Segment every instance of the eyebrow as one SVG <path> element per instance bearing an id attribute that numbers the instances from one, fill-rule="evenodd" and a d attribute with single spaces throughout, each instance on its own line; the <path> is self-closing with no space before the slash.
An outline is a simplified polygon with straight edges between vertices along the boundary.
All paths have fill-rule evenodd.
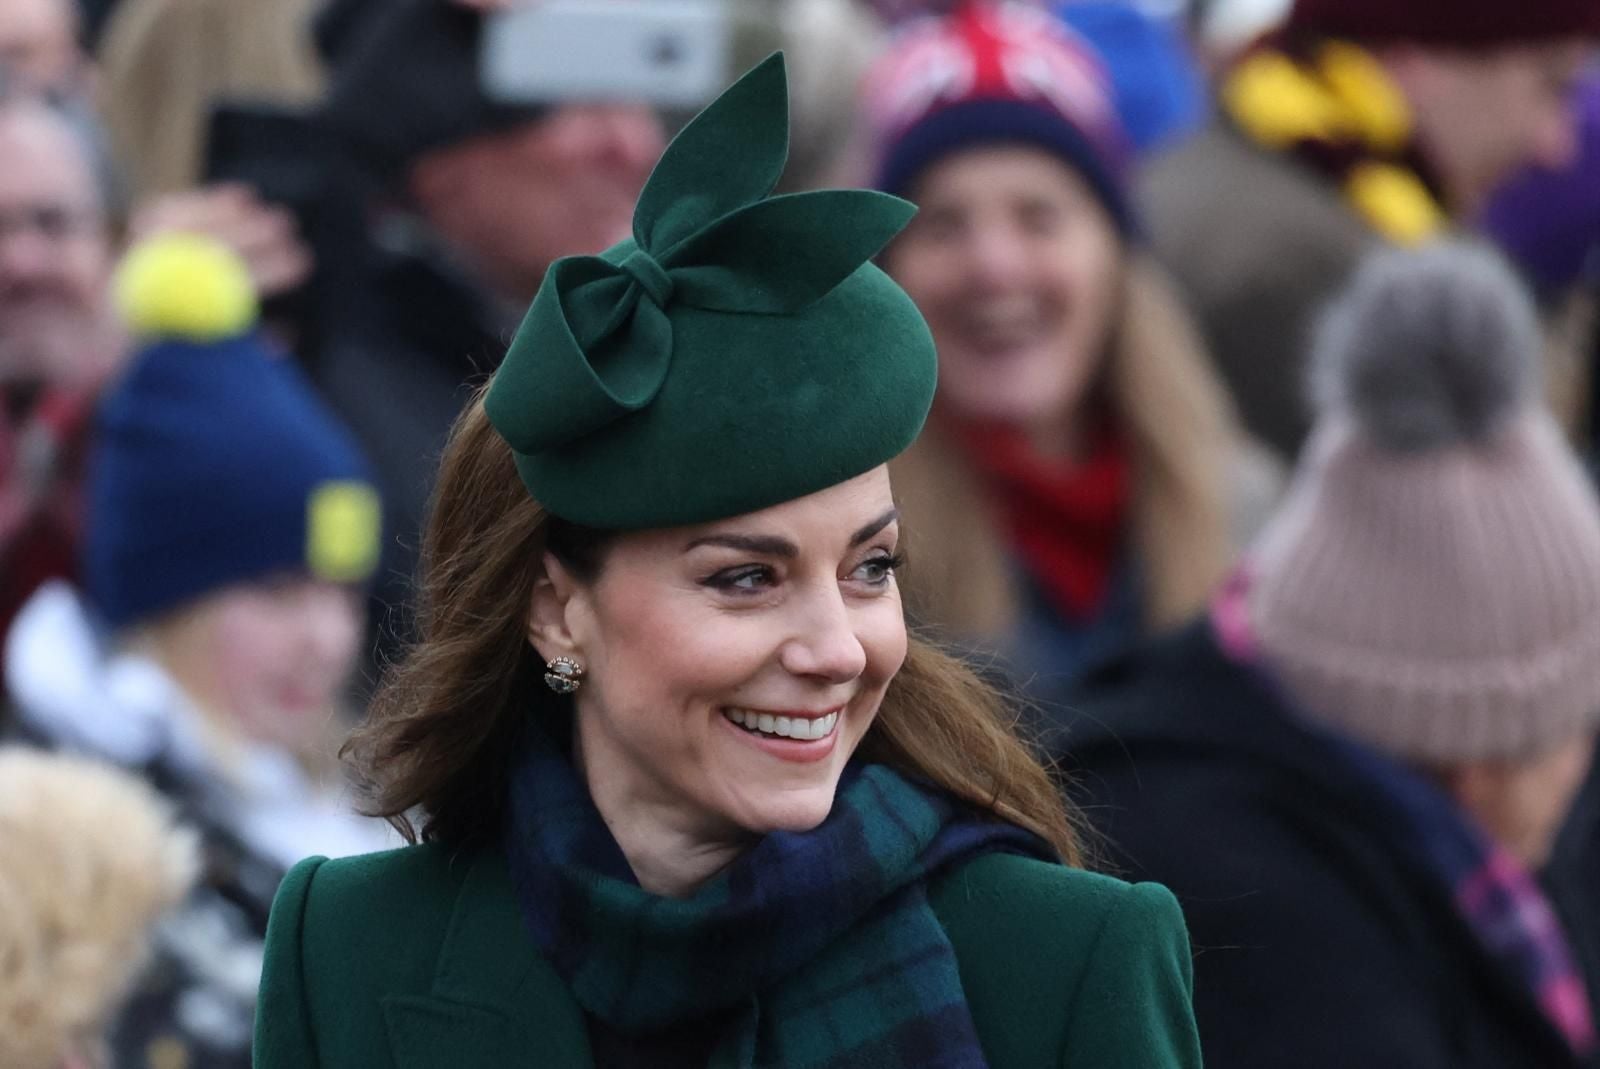
<path id="1" fill-rule="evenodd" d="M 799 548 L 791 541 L 780 536 L 745 535 L 733 533 L 708 535 L 691 541 L 685 548 L 685 552 L 701 546 L 718 546 L 731 548 L 759 555 L 791 559 L 799 556 Z M 850 547 L 856 547 L 869 540 L 900 518 L 900 509 L 893 507 L 881 516 L 857 530 L 850 538 Z"/>

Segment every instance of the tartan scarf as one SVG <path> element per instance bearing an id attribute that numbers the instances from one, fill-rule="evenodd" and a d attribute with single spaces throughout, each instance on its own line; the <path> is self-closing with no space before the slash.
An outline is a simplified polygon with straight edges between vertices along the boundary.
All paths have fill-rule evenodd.
<path id="1" fill-rule="evenodd" d="M 1219 96 L 1224 113 L 1244 136 L 1272 153 L 1286 153 L 1336 182 L 1348 203 L 1375 231 L 1396 244 L 1414 245 L 1433 237 L 1449 223 L 1439 188 L 1416 143 L 1410 104 L 1370 52 L 1347 41 L 1268 43 L 1251 51 L 1224 77 Z"/>
<path id="2" fill-rule="evenodd" d="M 1340 756 L 1346 768 L 1362 778 L 1397 816 L 1396 825 L 1414 855 L 1451 889 L 1455 908 L 1483 949 L 1522 984 L 1580 1061 L 1600 1050 L 1600 1046 L 1585 980 L 1579 970 L 1557 913 L 1529 870 L 1478 826 L 1447 795 L 1417 773 L 1373 749 L 1327 732 L 1322 737 Z M 1213 603 L 1211 618 L 1221 648 L 1233 661 L 1258 672 L 1288 708 L 1288 699 L 1268 673 L 1250 626 L 1247 604 L 1249 581 L 1248 567 L 1243 567 L 1228 581 Z"/>
<path id="3" fill-rule="evenodd" d="M 543 730 L 531 728 L 513 773 L 506 844 L 513 886 L 536 943 L 586 1012 L 623 1033 L 649 1033 L 723 1014 L 730 1023 L 709 1063 L 717 1069 L 852 1067 L 879 1069 L 977 1069 L 986 1065 L 962 990 L 952 947 L 928 903 L 924 889 L 930 876 L 984 852 L 1002 851 L 1049 858 L 1045 844 L 1019 828 L 984 818 L 880 765 L 850 766 L 827 820 L 809 833 L 770 832 L 686 899 L 655 896 L 641 889 L 562 746 Z"/>
<path id="4" fill-rule="evenodd" d="M 1040 455 L 1025 434 L 1012 428 L 996 426 L 962 426 L 958 432 L 974 464 L 992 488 L 1007 528 L 1011 546 L 1056 610 L 1075 622 L 1090 621 L 1101 613 L 1126 538 L 1130 500 L 1130 461 L 1122 437 L 1107 425 L 1096 432 L 1089 454 L 1080 462 L 1057 461 Z"/>

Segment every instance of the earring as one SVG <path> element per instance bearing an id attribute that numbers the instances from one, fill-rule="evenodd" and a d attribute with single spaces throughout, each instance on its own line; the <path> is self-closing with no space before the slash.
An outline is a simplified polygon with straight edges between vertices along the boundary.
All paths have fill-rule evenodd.
<path id="1" fill-rule="evenodd" d="M 544 680 L 549 688 L 557 694 L 568 695 L 573 693 L 581 686 L 585 672 L 583 666 L 574 659 L 564 656 L 557 656 L 548 662 Z"/>

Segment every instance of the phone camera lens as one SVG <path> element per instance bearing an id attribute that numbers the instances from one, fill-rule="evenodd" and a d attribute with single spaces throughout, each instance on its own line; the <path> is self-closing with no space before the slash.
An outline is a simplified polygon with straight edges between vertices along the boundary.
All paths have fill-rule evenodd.
<path id="1" fill-rule="evenodd" d="M 653 40 L 649 49 L 649 60 L 653 65 L 662 67 L 679 65 L 685 56 L 680 42 L 672 36 L 660 36 Z"/>

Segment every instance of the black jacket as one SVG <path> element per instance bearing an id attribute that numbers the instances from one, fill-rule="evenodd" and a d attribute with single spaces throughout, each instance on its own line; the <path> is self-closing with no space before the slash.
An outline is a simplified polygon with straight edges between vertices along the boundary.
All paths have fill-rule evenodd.
<path id="1" fill-rule="evenodd" d="M 1580 1064 L 1519 982 L 1482 949 L 1451 902 L 1451 888 L 1405 848 L 1393 814 L 1323 736 L 1297 726 L 1253 673 L 1224 657 L 1206 624 L 1198 624 L 1095 672 L 1079 689 L 1058 698 L 1056 727 L 1048 741 L 1119 874 L 1168 884 L 1183 905 L 1196 951 L 1196 1010 L 1207 1064 L 1222 1069 L 1560 1069 Z M 1552 893 L 1578 955 L 1593 961 L 1596 895 L 1592 859 L 1568 854 Z M 1563 849 L 1593 852 L 1593 819 L 1586 830 L 1569 827 Z"/>
<path id="2" fill-rule="evenodd" d="M 373 465 L 383 499 L 384 545 L 372 598 L 373 625 L 378 645 L 376 669 L 410 634 L 414 576 L 427 504 L 447 435 L 475 387 L 487 379 L 501 359 L 516 325 L 483 290 L 450 264 L 419 226 L 395 222 L 386 227 L 392 239 L 373 242 L 329 274 L 338 302 L 322 301 L 320 346 L 305 359 L 314 381 L 357 437 Z"/>

